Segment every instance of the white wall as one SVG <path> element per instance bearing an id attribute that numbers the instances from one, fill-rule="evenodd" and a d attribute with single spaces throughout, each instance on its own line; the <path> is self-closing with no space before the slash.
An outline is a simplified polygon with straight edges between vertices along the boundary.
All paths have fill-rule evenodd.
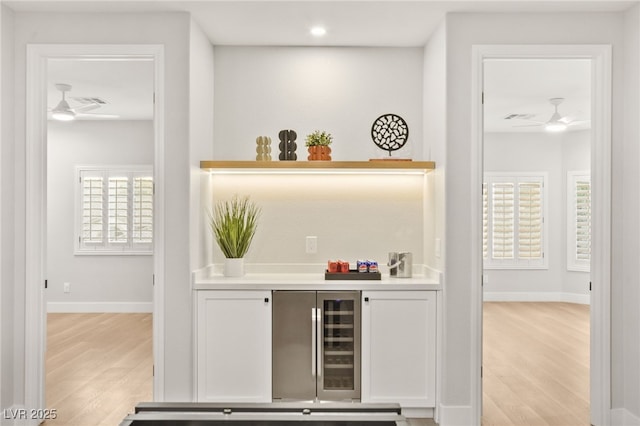
<path id="1" fill-rule="evenodd" d="M 245 47 L 215 46 L 215 113 L 214 147 L 217 160 L 255 160 L 255 138 L 263 134 L 272 138 L 272 159 L 278 159 L 278 131 L 291 128 L 297 132 L 297 157 L 299 161 L 307 159 L 307 150 L 304 144 L 305 136 L 317 129 L 329 131 L 333 136 L 332 154 L 333 160 L 365 160 L 388 154 L 374 146 L 370 134 L 371 126 L 376 118 L 385 113 L 394 113 L 403 117 L 409 126 L 409 143 L 399 152 L 418 160 L 425 159 L 422 147 L 422 49 L 415 48 Z"/>
<path id="2" fill-rule="evenodd" d="M 153 256 L 114 256 L 74 255 L 74 249 L 77 245 L 74 236 L 74 228 L 76 220 L 76 165 L 154 165 L 153 121 L 85 121 L 63 122 L 49 121 L 47 138 L 48 156 L 47 181 L 48 186 L 47 265 L 48 288 L 46 294 L 48 310 L 54 312 L 95 311 L 151 311 L 153 263 Z M 63 282 L 70 283 L 71 293 L 63 293 Z"/>
<path id="3" fill-rule="evenodd" d="M 445 230 L 445 202 L 444 181 L 446 166 L 446 78 L 446 22 L 444 21 L 432 35 L 424 49 L 423 96 L 423 118 L 424 134 L 423 141 L 425 158 L 436 162 L 436 168 L 427 181 L 428 199 L 433 201 L 426 206 L 424 242 L 425 258 L 425 263 L 439 271 L 444 271 L 444 255 L 446 251 Z M 435 245 L 439 245 L 439 254 Z"/>
<path id="4" fill-rule="evenodd" d="M 117 14 L 15 13 L 15 42 L 13 48 L 15 55 L 15 102 L 13 106 L 16 115 L 15 140 L 2 142 L 15 149 L 14 161 L 16 173 L 13 180 L 16 195 L 8 201 L 15 206 L 15 278 L 13 282 L 15 314 L 13 348 L 14 405 L 24 404 L 24 371 L 25 253 L 24 240 L 26 235 L 25 214 L 25 147 L 26 47 L 29 43 L 146 44 L 159 44 L 164 46 L 164 103 L 165 107 L 162 150 L 165 159 L 161 179 L 164 185 L 164 254 L 160 262 L 164 276 L 165 298 L 165 331 L 162 337 L 165 349 L 163 353 L 165 366 L 156 365 L 156 372 L 163 368 L 164 382 L 157 398 L 175 401 L 190 401 L 192 397 L 192 362 L 191 310 L 190 223 L 189 94 L 189 53 L 190 17 L 183 13 L 134 14 Z"/>
<path id="5" fill-rule="evenodd" d="M 475 311 L 470 284 L 478 282 L 477 271 L 472 270 L 474 252 L 469 247 L 469 235 L 471 231 L 471 218 L 465 213 L 471 210 L 471 195 L 476 188 L 471 188 L 472 153 L 471 138 L 471 118 L 472 46 L 486 44 L 612 44 L 614 51 L 623 51 L 623 14 L 610 13 L 558 14 L 454 14 L 447 15 L 447 147 L 446 193 L 447 229 L 446 284 L 444 309 L 443 376 L 442 411 L 444 424 L 470 424 L 479 412 L 472 404 L 471 397 L 477 381 L 473 357 L 475 342 L 471 336 L 479 318 L 472 317 L 471 312 Z M 613 114 L 613 210 L 613 233 L 614 243 L 612 288 L 622 288 L 633 284 L 622 281 L 621 247 L 624 247 L 621 230 L 623 210 L 627 206 L 623 200 L 622 174 L 632 172 L 625 167 L 620 151 L 623 146 L 638 142 L 624 139 L 622 116 Z M 622 111 L 623 91 L 623 55 L 613 55 L 613 111 Z M 612 386 L 614 406 L 624 406 L 623 387 L 619 377 L 614 377 Z M 625 352 L 622 341 L 613 341 L 613 360 L 615 365 L 616 357 Z M 612 312 L 622 309 L 623 299 L 613 293 Z M 640 381 L 640 369 L 631 366 L 625 373 Z M 612 327 L 624 327 L 624 323 L 614 316 Z M 635 189 L 632 197 L 637 198 L 638 181 L 630 180 Z M 637 259 L 638 254 L 627 244 Z M 631 95 L 634 100 L 638 96 L 636 92 Z M 637 217 L 640 212 L 630 212 Z"/>
<path id="6" fill-rule="evenodd" d="M 190 31 L 190 76 L 189 81 L 190 89 L 190 166 L 191 180 L 190 221 L 191 251 L 191 269 L 194 270 L 212 262 L 213 243 L 204 212 L 209 209 L 211 198 L 208 193 L 209 187 L 207 174 L 200 169 L 200 161 L 213 158 L 214 77 L 214 51 L 213 47 L 196 23 L 192 19 Z"/>
<path id="7" fill-rule="evenodd" d="M 487 279 L 483 285 L 484 300 L 559 301 L 575 301 L 588 302 L 589 286 L 589 274 L 584 272 L 567 272 L 567 240 L 566 219 L 567 215 L 566 178 L 568 171 L 581 171 L 590 169 L 590 138 L 588 130 L 555 134 L 544 133 L 485 133 L 484 138 L 484 172 L 547 172 L 546 199 L 547 215 L 545 219 L 547 242 L 547 251 L 544 255 L 548 262 L 548 269 L 536 270 L 513 270 L 485 269 L 484 274 Z"/>
<path id="8" fill-rule="evenodd" d="M 1 43 L 0 72 L 0 179 L 0 253 L 0 410 L 11 407 L 14 400 L 14 355 L 13 351 L 15 334 L 19 331 L 14 326 L 14 245 L 14 212 L 13 193 L 14 153 L 12 141 L 13 137 L 13 100 L 13 13 L 4 5 L 0 5 L 0 39 Z"/>
<path id="9" fill-rule="evenodd" d="M 423 255 L 422 240 L 415 237 L 424 233 L 423 206 L 424 176 L 418 175 L 215 175 L 211 178 L 212 196 L 219 200 L 230 200 L 234 194 L 250 196 L 262 210 L 256 235 L 245 261 L 250 264 L 297 264 L 310 264 L 309 271 L 321 272 L 329 259 L 350 261 L 353 266 L 358 259 L 376 260 L 384 272 L 390 251 L 409 251 L 413 253 L 415 264 L 422 263 Z M 305 236 L 316 236 L 318 240 L 318 250 L 316 254 L 306 254 L 305 249 Z M 224 257 L 216 244 L 214 260 L 221 264 Z"/>

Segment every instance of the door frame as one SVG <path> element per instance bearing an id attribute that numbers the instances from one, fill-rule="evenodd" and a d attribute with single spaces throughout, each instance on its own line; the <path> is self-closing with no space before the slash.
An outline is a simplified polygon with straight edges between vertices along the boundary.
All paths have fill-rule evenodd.
<path id="1" fill-rule="evenodd" d="M 591 59 L 591 125 L 592 228 L 592 253 L 590 279 L 592 283 L 590 318 L 590 394 L 591 425 L 610 425 L 611 407 L 611 238 L 611 170 L 612 52 L 611 45 L 475 45 L 472 49 L 472 114 L 471 179 L 472 188 L 481 188 L 483 177 L 483 90 L 484 69 L 484 59 Z M 472 250 L 472 270 L 471 285 L 472 313 L 476 326 L 472 328 L 472 415 L 476 424 L 480 424 L 482 412 L 482 328 L 483 298 L 482 277 L 483 273 L 482 244 L 482 200 L 481 191 L 471 191 L 472 232 L 470 237 Z"/>
<path id="2" fill-rule="evenodd" d="M 25 122 L 26 170 L 25 301 L 25 408 L 45 408 L 45 384 L 46 310 L 44 294 L 44 282 L 46 278 L 47 184 L 47 60 L 52 59 L 76 59 L 80 60 L 103 59 L 123 60 L 141 58 L 151 58 L 154 62 L 154 181 L 155 185 L 154 202 L 153 319 L 154 399 L 161 402 L 164 398 L 164 228 L 164 94 L 164 46 L 158 45 L 31 44 L 27 46 L 26 67 L 26 113 Z"/>

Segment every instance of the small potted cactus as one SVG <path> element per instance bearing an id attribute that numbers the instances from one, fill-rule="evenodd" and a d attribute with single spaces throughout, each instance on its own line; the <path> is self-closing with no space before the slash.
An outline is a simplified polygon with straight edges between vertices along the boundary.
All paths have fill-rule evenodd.
<path id="1" fill-rule="evenodd" d="M 307 136 L 305 143 L 308 148 L 309 155 L 308 160 L 312 161 L 319 160 L 323 160 L 327 161 L 331 160 L 331 149 L 329 146 L 332 142 L 333 138 L 331 134 L 324 131 L 317 130 Z"/>

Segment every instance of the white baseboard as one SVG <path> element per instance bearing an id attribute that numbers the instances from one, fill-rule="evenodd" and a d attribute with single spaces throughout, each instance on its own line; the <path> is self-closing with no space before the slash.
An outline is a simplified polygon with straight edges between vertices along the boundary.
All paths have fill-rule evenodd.
<path id="1" fill-rule="evenodd" d="M 506 302 L 510 301 L 515 302 L 564 302 L 590 305 L 590 295 L 572 293 L 552 292 L 483 292 L 483 300 L 489 302 L 495 301 Z"/>
<path id="2" fill-rule="evenodd" d="M 153 302 L 47 302 L 47 312 L 54 313 L 153 313 Z"/>
<path id="3" fill-rule="evenodd" d="M 402 414 L 407 418 L 427 418 L 434 419 L 434 408 L 418 408 L 402 407 Z"/>
<path id="4" fill-rule="evenodd" d="M 473 417 L 472 415 L 473 411 L 471 406 L 446 406 L 441 404 L 439 408 L 438 418 L 437 421 L 440 426 L 468 426 L 473 424 Z"/>
<path id="5" fill-rule="evenodd" d="M 640 426 L 640 417 L 637 416 L 631 413 L 627 410 L 623 408 L 611 409 L 611 426 Z"/>

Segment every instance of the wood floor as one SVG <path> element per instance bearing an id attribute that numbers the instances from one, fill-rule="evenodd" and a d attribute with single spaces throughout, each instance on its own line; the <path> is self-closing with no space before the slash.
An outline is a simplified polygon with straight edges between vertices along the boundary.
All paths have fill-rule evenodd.
<path id="1" fill-rule="evenodd" d="M 47 420 L 44 424 L 54 426 L 117 426 L 139 401 L 152 401 L 152 314 L 50 314 L 48 318 L 46 369 L 46 396 L 47 408 L 56 410 L 57 416 L 56 420 Z"/>
<path id="2" fill-rule="evenodd" d="M 589 306 L 565 303 L 548 303 L 484 302 L 483 362 L 483 425 L 536 425 L 585 426 L 590 424 L 589 409 Z"/>
<path id="3" fill-rule="evenodd" d="M 484 336 L 483 425 L 546 425 L 569 426 L 589 425 L 589 306 L 561 303 L 513 303 L 485 302 L 484 307 Z M 57 410 L 57 419 L 44 422 L 50 426 L 117 426 L 139 401 L 152 401 L 152 318 L 150 314 L 48 314 L 48 337 L 46 367 L 46 392 L 47 408 Z M 411 420 L 411 425 L 435 425 L 432 420 Z"/>

